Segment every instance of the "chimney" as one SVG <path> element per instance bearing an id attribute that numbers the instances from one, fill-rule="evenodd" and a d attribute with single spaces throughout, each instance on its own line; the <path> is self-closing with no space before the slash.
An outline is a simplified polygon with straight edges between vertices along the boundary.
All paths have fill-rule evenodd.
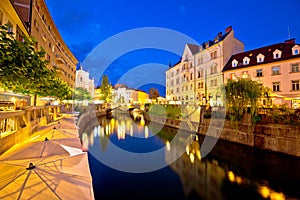
<path id="1" fill-rule="evenodd" d="M 230 26 L 225 29 L 225 34 L 230 33 L 228 32 L 232 31 L 232 26 Z"/>
<path id="2" fill-rule="evenodd" d="M 219 32 L 218 35 L 219 38 L 223 37 L 222 36 L 222 32 Z"/>
<path id="3" fill-rule="evenodd" d="M 295 38 L 290 39 L 286 40 L 285 39 L 284 43 L 289 44 L 295 44 Z"/>

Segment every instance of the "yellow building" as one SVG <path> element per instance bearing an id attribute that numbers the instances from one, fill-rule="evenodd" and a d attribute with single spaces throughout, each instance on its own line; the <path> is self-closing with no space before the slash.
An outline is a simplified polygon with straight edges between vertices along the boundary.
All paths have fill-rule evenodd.
<path id="1" fill-rule="evenodd" d="M 29 31 L 26 26 L 25 22 L 21 19 L 18 12 L 17 11 L 16 7 L 12 4 L 10 0 L 1 0 L 0 3 L 0 23 L 1 25 L 8 24 L 9 26 L 8 31 L 12 37 L 20 41 L 22 40 L 23 36 L 29 36 Z M 30 96 L 22 95 L 13 93 L 8 91 L 4 91 L 3 88 L 0 88 L 0 97 L 1 105 L 5 105 L 5 104 L 9 105 L 12 103 L 15 105 L 12 107 L 19 107 L 27 105 L 30 105 Z M 8 106 L 3 106 L 6 107 Z"/>
<path id="2" fill-rule="evenodd" d="M 15 6 L 12 4 L 10 0 L 1 0 L 0 3 L 0 24 L 9 24 L 11 25 L 10 30 L 7 30 L 12 33 L 11 35 L 16 39 L 21 40 L 22 38 L 22 36 L 29 36 L 29 32 L 24 21 L 20 18 Z"/>
<path id="3" fill-rule="evenodd" d="M 274 104 L 283 104 L 287 103 L 290 107 L 296 108 L 300 108 L 300 44 L 296 44 L 294 39 L 291 39 L 284 42 L 270 45 L 233 55 L 223 69 L 224 78 L 225 84 L 228 79 L 247 78 L 254 80 L 271 89 L 272 93 L 271 96 Z"/>
<path id="4" fill-rule="evenodd" d="M 73 88 L 75 87 L 76 71 L 76 66 L 78 62 L 75 57 L 64 42 L 51 16 L 46 4 L 45 4 L 44 0 L 11 0 L 16 8 L 20 14 L 20 16 L 29 31 L 29 34 L 34 37 L 37 41 L 35 45 L 36 49 L 40 49 L 43 48 L 46 52 L 45 59 L 49 60 L 49 68 L 56 67 L 58 69 L 61 79 L 69 84 Z"/>

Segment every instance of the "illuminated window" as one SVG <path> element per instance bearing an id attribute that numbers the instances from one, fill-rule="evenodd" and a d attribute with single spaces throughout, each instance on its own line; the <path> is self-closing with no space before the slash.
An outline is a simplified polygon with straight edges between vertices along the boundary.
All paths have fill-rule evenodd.
<path id="1" fill-rule="evenodd" d="M 235 73 L 231 73 L 233 74 L 230 74 L 230 79 L 232 80 L 236 80 L 237 78 L 236 74 Z"/>
<path id="2" fill-rule="evenodd" d="M 242 78 L 247 79 L 245 78 L 249 78 L 249 76 L 248 71 L 244 71 L 243 73 L 242 71 Z"/>

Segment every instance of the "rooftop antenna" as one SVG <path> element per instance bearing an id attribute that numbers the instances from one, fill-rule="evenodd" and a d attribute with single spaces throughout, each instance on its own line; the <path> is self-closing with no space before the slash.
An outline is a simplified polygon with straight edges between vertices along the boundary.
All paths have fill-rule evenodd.
<path id="1" fill-rule="evenodd" d="M 290 41 L 290 27 L 288 25 L 288 38 Z"/>

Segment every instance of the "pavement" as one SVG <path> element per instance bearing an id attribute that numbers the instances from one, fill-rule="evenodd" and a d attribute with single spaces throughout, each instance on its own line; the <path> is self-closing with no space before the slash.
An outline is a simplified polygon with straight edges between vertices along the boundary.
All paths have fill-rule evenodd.
<path id="1" fill-rule="evenodd" d="M 62 114 L 62 116 L 53 122 L 45 126 L 39 127 L 35 133 L 25 141 L 16 145 L 0 156 L 0 199 L 15 199 L 50 199 L 52 194 L 54 199 L 82 199 L 93 200 L 94 196 L 92 184 L 92 179 L 89 166 L 87 152 L 82 151 L 82 145 L 78 133 L 78 128 L 76 125 L 76 116 L 71 113 L 66 114 Z M 39 182 L 37 178 L 30 180 L 30 173 L 23 179 L 19 178 L 24 174 L 17 175 L 21 169 L 14 171 L 14 167 L 7 167 L 12 165 L 21 166 L 24 162 L 27 168 L 20 168 L 25 170 L 24 175 L 28 171 L 32 171 L 36 174 L 41 174 L 37 177 L 42 178 L 46 168 L 50 170 L 45 174 L 54 176 L 56 177 L 44 178 Z M 34 157 L 34 153 L 37 149 L 41 151 L 38 158 Z M 27 162 L 32 161 L 38 166 L 31 167 Z M 47 140 L 56 144 L 48 147 L 44 144 L 51 145 Z M 51 157 L 56 159 L 47 162 Z M 43 146 L 38 144 L 43 142 Z M 33 159 L 39 159 L 38 161 Z M 13 186 L 13 189 L 9 188 Z M 35 146 L 37 144 L 40 146 Z M 12 158 L 13 160 L 11 165 Z"/>

